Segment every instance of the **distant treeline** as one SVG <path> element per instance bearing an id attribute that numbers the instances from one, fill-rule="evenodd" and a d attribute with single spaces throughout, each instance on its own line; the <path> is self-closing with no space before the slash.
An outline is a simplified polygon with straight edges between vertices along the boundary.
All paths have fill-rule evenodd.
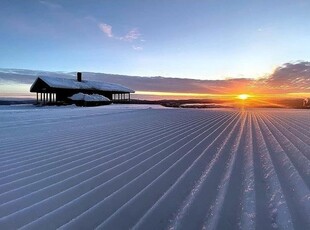
<path id="1" fill-rule="evenodd" d="M 221 100 L 203 99 L 199 99 L 177 100 L 153 100 L 155 101 L 147 100 L 143 100 L 133 99 L 132 101 L 131 99 L 131 104 L 158 104 L 166 107 L 187 108 L 221 108 L 234 107 L 230 105 L 233 105 L 232 101 L 228 100 Z M 272 99 L 274 100 L 269 100 L 270 103 L 264 103 L 260 104 L 258 103 L 252 104 L 248 104 L 247 107 L 264 108 L 286 108 L 305 109 L 309 109 L 309 107 L 307 107 L 303 106 L 303 99 Z"/>
<path id="2" fill-rule="evenodd" d="M 11 105 L 26 104 L 34 104 L 35 102 L 35 100 L 0 100 L 0 105 Z"/>
<path id="3" fill-rule="evenodd" d="M 198 104 L 220 104 L 225 102 L 223 101 L 219 102 L 219 101 L 208 99 L 195 99 L 177 100 L 144 100 L 132 99 L 131 102 L 131 104 L 156 104 L 161 105 L 167 107 L 181 107 L 186 104 L 197 104 L 198 107 Z"/>
<path id="4" fill-rule="evenodd" d="M 225 100 L 200 99 L 173 100 L 144 100 L 132 99 L 130 104 L 154 104 L 161 105 L 166 107 L 185 108 L 224 108 L 231 107 L 231 101 Z M 275 99 L 269 101 L 272 103 L 264 104 L 255 104 L 255 106 L 248 105 L 248 107 L 265 108 L 285 108 L 306 109 L 310 109 L 310 107 L 303 106 L 303 99 Z M 8 105 L 29 104 L 34 104 L 37 102 L 34 100 L 17 100 L 11 99 L 13 100 L 0 100 L 0 105 Z"/>

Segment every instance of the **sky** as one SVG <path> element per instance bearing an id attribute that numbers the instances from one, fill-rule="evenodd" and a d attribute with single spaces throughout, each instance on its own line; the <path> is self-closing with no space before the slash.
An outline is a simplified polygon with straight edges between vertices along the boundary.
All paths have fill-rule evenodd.
<path id="1" fill-rule="evenodd" d="M 137 76 L 158 76 L 210 80 L 221 80 L 229 78 L 257 78 L 273 74 L 282 64 L 309 60 L 310 50 L 310 1 L 305 0 L 168 0 L 52 0 L 0 0 L 0 68 L 10 68 L 52 71 L 84 71 Z"/>

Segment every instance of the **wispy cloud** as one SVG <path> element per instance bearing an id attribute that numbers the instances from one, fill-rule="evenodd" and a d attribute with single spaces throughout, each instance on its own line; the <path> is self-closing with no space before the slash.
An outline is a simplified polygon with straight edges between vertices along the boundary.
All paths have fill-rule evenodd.
<path id="1" fill-rule="evenodd" d="M 57 4 L 53 2 L 53 3 L 48 1 L 42 0 L 40 2 L 41 4 L 46 6 L 52 9 L 62 9 L 63 7 L 59 4 Z"/>
<path id="2" fill-rule="evenodd" d="M 139 38 L 141 35 L 138 29 L 134 28 L 135 29 L 131 29 L 125 36 L 118 38 L 121 40 L 122 40 L 126 41 L 131 42 Z"/>
<path id="3" fill-rule="evenodd" d="M 101 23 L 98 24 L 99 29 L 108 37 L 112 39 L 113 39 L 126 42 L 133 42 L 137 40 L 141 42 L 145 42 L 144 41 L 143 39 L 139 39 L 141 38 L 141 34 L 139 30 L 136 28 L 134 28 L 128 31 L 125 35 L 121 36 L 118 36 L 113 33 L 112 26 L 106 23 L 101 22 Z M 143 47 L 140 45 L 132 45 L 132 48 L 137 51 L 139 51 L 143 50 Z"/>
<path id="4" fill-rule="evenodd" d="M 144 47 L 140 46 L 133 45 L 132 48 L 137 51 L 141 51 L 144 49 L 142 48 Z"/>
<path id="5" fill-rule="evenodd" d="M 118 36 L 114 35 L 112 30 L 112 26 L 106 23 L 99 23 L 98 26 L 99 28 L 107 37 L 112 38 L 118 40 L 129 42 L 131 42 L 140 38 L 141 36 L 141 34 L 137 28 L 134 28 L 129 31 L 123 36 Z"/>
<path id="6" fill-rule="evenodd" d="M 112 26 L 104 23 L 100 23 L 99 26 L 100 30 L 104 33 L 107 34 L 105 35 L 111 38 L 114 38 L 114 36 L 112 32 Z"/>

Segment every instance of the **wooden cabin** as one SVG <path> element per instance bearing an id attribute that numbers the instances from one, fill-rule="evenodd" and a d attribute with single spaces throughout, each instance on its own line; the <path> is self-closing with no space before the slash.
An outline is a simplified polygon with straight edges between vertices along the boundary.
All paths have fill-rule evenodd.
<path id="1" fill-rule="evenodd" d="M 101 95 L 107 98 L 112 102 L 117 103 L 130 103 L 130 94 L 135 91 L 124 86 L 118 84 L 102 82 L 88 81 L 82 79 L 82 73 L 78 72 L 77 75 L 77 79 L 71 79 L 51 77 L 43 76 L 37 78 L 30 88 L 30 92 L 36 93 L 36 98 L 37 104 L 47 105 L 58 104 L 65 104 L 70 103 L 69 97 L 75 94 L 80 93 L 92 95 L 92 94 L 96 94 Z"/>

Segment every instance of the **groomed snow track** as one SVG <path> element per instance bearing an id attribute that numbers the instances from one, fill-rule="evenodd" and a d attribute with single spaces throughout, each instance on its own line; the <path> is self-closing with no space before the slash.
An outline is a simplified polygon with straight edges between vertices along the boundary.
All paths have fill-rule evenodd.
<path id="1" fill-rule="evenodd" d="M 146 229 L 310 229 L 310 112 L 306 110 L 265 109 L 253 110 L 214 109 L 210 110 L 114 108 L 108 106 L 93 108 L 14 108 L 0 109 L 0 229 Z"/>

